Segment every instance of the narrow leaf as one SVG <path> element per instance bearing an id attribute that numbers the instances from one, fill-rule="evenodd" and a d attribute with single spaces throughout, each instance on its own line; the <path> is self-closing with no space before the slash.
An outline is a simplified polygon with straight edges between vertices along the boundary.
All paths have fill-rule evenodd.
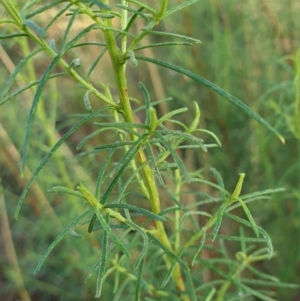
<path id="1" fill-rule="evenodd" d="M 4 39 L 8 39 L 16 37 L 20 37 L 24 36 L 28 37 L 28 34 L 24 33 L 16 33 L 16 34 L 0 35 L 0 40 Z"/>
<path id="2" fill-rule="evenodd" d="M 94 61 L 89 69 L 87 73 L 87 75 L 85 79 L 88 80 L 91 74 L 96 67 L 99 62 L 106 52 L 107 51 L 107 47 L 104 47 L 100 53 Z"/>
<path id="3" fill-rule="evenodd" d="M 143 49 L 159 47 L 171 46 L 175 46 L 179 45 L 189 46 L 193 45 L 192 43 L 188 42 L 166 42 L 162 43 L 155 43 L 147 45 L 136 47 L 135 46 L 134 51 L 142 50 Z"/>
<path id="4" fill-rule="evenodd" d="M 205 216 L 210 218 L 211 216 L 212 215 L 208 213 L 203 211 L 188 211 L 184 213 L 180 220 L 179 225 L 179 230 L 181 231 L 183 229 L 183 225 L 186 219 L 191 215 L 200 215 Z"/>
<path id="5" fill-rule="evenodd" d="M 40 7 L 34 11 L 25 15 L 26 19 L 29 19 L 36 15 L 37 15 L 51 8 L 56 6 L 60 3 L 66 1 L 64 0 L 55 0 L 57 1 L 52 1 L 41 7 Z"/>
<path id="6" fill-rule="evenodd" d="M 105 204 L 106 199 L 107 199 L 115 185 L 117 184 L 118 180 L 122 175 L 124 171 L 128 166 L 131 160 L 132 160 L 139 150 L 139 149 L 144 142 L 147 137 L 147 134 L 144 134 L 140 137 L 139 137 L 128 151 L 123 157 L 119 163 L 117 167 L 117 171 L 112 181 L 107 189 L 103 195 L 101 199 L 101 204 Z"/>
<path id="7" fill-rule="evenodd" d="M 125 1 L 133 3 L 148 10 L 154 14 L 155 16 L 156 14 L 157 13 L 155 9 L 154 9 L 150 6 L 149 6 L 143 2 L 142 2 L 135 0 L 127 0 Z"/>
<path id="8" fill-rule="evenodd" d="M 13 97 L 17 95 L 34 86 L 39 84 L 42 81 L 40 80 L 33 82 L 13 92 L 2 100 L 0 103 L 1 106 L 3 104 L 12 98 Z M 65 75 L 69 74 L 66 72 L 59 72 L 61 73 L 52 74 L 54 75 L 49 76 L 48 80 L 54 78 Z"/>
<path id="9" fill-rule="evenodd" d="M 212 241 L 214 241 L 217 235 L 221 225 L 224 213 L 225 213 L 225 210 L 227 206 L 227 203 L 223 203 L 219 209 L 217 213 L 217 217 L 214 228 L 213 227 L 212 236 Z"/>
<path id="10" fill-rule="evenodd" d="M 116 200 L 115 199 L 115 203 L 121 203 L 122 200 L 124 196 L 126 190 L 128 186 L 132 181 L 134 178 L 138 176 L 138 174 L 148 163 L 146 160 L 145 162 L 138 166 L 134 172 L 129 176 L 126 182 L 122 185 L 122 189 L 119 192 L 119 194 Z"/>
<path id="11" fill-rule="evenodd" d="M 27 193 L 33 182 L 39 173 L 46 164 L 51 158 L 59 147 L 81 126 L 86 122 L 95 116 L 100 112 L 105 110 L 108 108 L 102 108 L 90 114 L 78 122 L 64 135 L 61 138 L 52 148 L 46 155 L 40 164 L 33 173 L 27 184 L 24 189 L 21 195 L 14 215 L 15 219 L 17 219 L 22 205 Z"/>
<path id="12" fill-rule="evenodd" d="M 65 30 L 64 29 L 64 34 L 62 39 L 61 52 L 63 55 L 68 49 L 66 47 L 67 43 L 67 39 L 71 28 L 75 21 L 78 13 L 79 11 L 79 9 L 75 9 L 77 10 L 73 11 L 72 15 Z"/>
<path id="13" fill-rule="evenodd" d="M 138 16 L 139 16 L 144 19 L 148 24 L 149 20 L 149 18 L 144 14 L 140 12 L 145 8 L 142 7 L 138 10 L 136 10 L 130 7 L 124 5 L 118 4 L 115 6 L 122 8 L 120 9 L 126 10 L 130 12 L 134 13 L 134 14 L 131 18 L 129 22 L 134 22 L 132 21 L 133 17 L 135 17 L 134 19 Z M 127 24 L 126 30 L 127 28 L 126 32 L 127 31 L 128 31 L 127 27 L 129 26 Z"/>
<path id="14" fill-rule="evenodd" d="M 98 201 L 100 199 L 101 191 L 101 186 L 103 182 L 104 174 L 109 163 L 114 152 L 114 149 L 111 149 L 102 165 L 98 175 L 96 183 L 95 197 Z M 96 222 L 96 214 L 94 214 L 90 222 L 88 229 L 88 233 L 90 233 L 93 231 L 95 220 Z"/>
<path id="15" fill-rule="evenodd" d="M 32 0 L 27 2 L 26 2 L 24 6 L 22 8 L 20 12 L 20 15 L 23 20 L 25 19 L 25 15 L 27 10 L 32 6 L 41 0 Z"/>
<path id="16" fill-rule="evenodd" d="M 96 5 L 100 8 L 106 10 L 111 10 L 111 8 L 106 4 L 101 1 L 97 0 L 79 0 L 79 2 L 84 3 L 91 3 Z"/>
<path id="17" fill-rule="evenodd" d="M 34 271 L 34 274 L 37 274 L 47 257 L 56 245 L 62 240 L 64 236 L 66 236 L 73 227 L 80 221 L 93 212 L 93 209 L 89 209 L 89 210 L 85 212 L 78 217 L 69 224 L 57 237 L 50 245 L 42 256 L 37 265 L 37 266 Z"/>
<path id="18" fill-rule="evenodd" d="M 260 299 L 258 300 L 269 301 L 278 301 L 265 295 L 261 293 L 256 290 L 254 290 L 247 286 L 241 283 L 239 283 L 239 286 L 245 291 L 253 296 L 257 297 L 258 298 Z"/>
<path id="19" fill-rule="evenodd" d="M 189 183 L 190 182 L 190 178 L 186 169 L 183 163 L 172 147 L 168 142 L 159 132 L 155 131 L 154 134 L 161 142 L 164 146 L 169 152 L 180 169 L 185 179 L 185 181 Z"/>
<path id="20" fill-rule="evenodd" d="M 134 38 L 135 36 L 134 34 L 130 33 L 127 31 L 118 29 L 113 27 L 105 26 L 104 26 L 97 24 L 96 28 L 99 29 L 103 30 L 104 31 L 111 31 L 116 32 L 122 35 L 126 35 Z"/>
<path id="21" fill-rule="evenodd" d="M 185 2 L 179 5 L 172 8 L 166 12 L 163 16 L 163 18 L 164 18 L 178 11 L 199 1 L 201 0 L 188 0 L 190 1 L 185 1 Z"/>
<path id="22" fill-rule="evenodd" d="M 192 142 L 196 144 L 205 152 L 207 152 L 207 150 L 203 141 L 201 138 L 198 138 L 190 134 L 179 131 L 173 130 L 172 131 L 168 130 L 159 130 L 158 132 L 166 135 L 179 137 L 180 138 L 182 139 L 180 143 L 181 143 L 185 140 Z"/>
<path id="23" fill-rule="evenodd" d="M 146 148 L 149 158 L 150 163 L 151 165 L 150 167 L 154 170 L 154 174 L 157 179 L 160 186 L 165 187 L 165 184 L 160 172 L 160 171 L 156 163 L 156 160 L 151 146 L 149 142 L 146 143 Z"/>
<path id="24" fill-rule="evenodd" d="M 189 269 L 184 261 L 177 255 L 172 251 L 170 250 L 159 241 L 156 237 L 149 233 L 146 234 L 154 241 L 154 242 L 159 248 L 163 250 L 166 254 L 174 260 L 181 264 L 182 266 L 185 270 L 189 270 Z"/>
<path id="25" fill-rule="evenodd" d="M 65 187 L 59 186 L 55 186 L 50 190 L 52 191 L 50 192 L 61 193 L 77 196 L 81 198 L 85 199 L 83 194 L 82 194 L 79 192 Z"/>
<path id="26" fill-rule="evenodd" d="M 148 31 L 149 34 L 161 35 L 163 36 L 182 39 L 185 40 L 196 43 L 201 43 L 201 41 L 197 39 L 193 38 L 187 36 L 174 33 L 158 31 Z"/>
<path id="27" fill-rule="evenodd" d="M 95 28 L 97 24 L 95 23 L 86 27 L 80 32 L 69 42 L 65 45 L 65 52 L 69 50 L 71 48 L 75 47 L 75 43 L 83 37 L 89 32 Z M 101 46 L 105 45 L 106 44 L 102 43 Z M 79 46 L 77 45 L 76 45 L 77 47 Z"/>
<path id="28" fill-rule="evenodd" d="M 75 45 L 74 45 L 70 48 L 73 48 L 85 46 L 104 46 L 105 48 L 106 44 L 107 43 L 99 42 L 82 42 L 84 43 L 79 43 Z"/>
<path id="29" fill-rule="evenodd" d="M 143 239 L 143 247 L 139 256 L 135 263 L 134 268 L 137 269 L 142 262 L 146 254 L 149 243 L 149 240 L 147 235 L 139 226 L 134 223 L 130 221 L 127 221 L 126 224 L 135 230 L 139 233 L 140 233 Z"/>
<path id="30" fill-rule="evenodd" d="M 123 142 L 117 142 L 109 144 L 101 145 L 95 147 L 94 150 L 101 150 L 112 149 L 123 148 L 125 146 L 129 146 L 135 143 L 132 141 L 125 141 Z"/>
<path id="31" fill-rule="evenodd" d="M 102 250 L 101 257 L 101 258 L 98 270 L 98 275 L 96 285 L 96 293 L 95 298 L 99 298 L 101 295 L 102 287 L 104 279 L 105 267 L 105 266 L 107 259 L 108 240 L 108 236 L 107 231 L 104 231 L 103 234 L 102 245 L 101 252 Z M 109 214 L 107 214 L 105 220 L 108 225 L 109 223 Z"/>
<path id="32" fill-rule="evenodd" d="M 85 143 L 90 139 L 104 131 L 106 129 L 100 129 L 98 130 L 97 130 L 86 136 L 85 137 L 76 147 L 77 150 L 80 150 Z"/>
<path id="33" fill-rule="evenodd" d="M 111 159 L 114 152 L 114 149 L 111 149 L 102 165 L 97 178 L 96 185 L 95 197 L 99 200 L 101 192 L 101 186 L 103 182 L 104 175 L 107 167 Z"/>
<path id="34" fill-rule="evenodd" d="M 259 237 L 258 227 L 255 222 L 251 214 L 251 213 L 246 205 L 242 200 L 238 199 L 238 200 L 243 208 L 244 211 L 248 219 L 251 224 L 254 231 L 257 237 Z"/>
<path id="35" fill-rule="evenodd" d="M 130 254 L 128 250 L 123 244 L 119 238 L 114 234 L 109 225 L 104 218 L 97 207 L 94 207 L 94 210 L 99 221 L 103 228 L 107 233 L 107 234 L 119 248 L 128 258 L 130 255 Z"/>
<path id="36" fill-rule="evenodd" d="M 110 204 L 106 204 L 103 208 L 118 208 L 132 210 L 146 216 L 151 219 L 161 221 L 166 221 L 166 219 L 165 218 L 150 211 L 133 205 L 121 203 L 114 203 Z"/>
<path id="37" fill-rule="evenodd" d="M 139 82 L 139 86 L 143 93 L 144 98 L 145 102 L 145 109 L 146 117 L 145 124 L 149 126 L 150 126 L 151 122 L 151 116 L 150 111 L 151 103 L 150 96 L 148 91 L 143 83 Z"/>
<path id="38" fill-rule="evenodd" d="M 115 128 L 122 130 L 125 128 L 123 127 L 133 128 L 137 128 L 148 129 L 148 126 L 143 124 L 135 123 L 131 123 L 123 122 L 117 123 L 101 122 L 102 123 L 95 122 L 94 124 L 98 126 L 106 127 Z"/>
<path id="39" fill-rule="evenodd" d="M 189 299 L 192 301 L 197 301 L 197 297 L 196 294 L 194 284 L 191 273 L 190 272 L 185 270 L 184 272 L 185 272 L 187 287 L 188 291 L 188 295 L 191 297 Z"/>
<path id="40" fill-rule="evenodd" d="M 237 200 L 241 192 L 244 179 L 245 175 L 245 173 L 240 173 L 239 176 L 239 178 L 235 188 L 230 198 L 230 202 L 233 202 Z"/>
<path id="41" fill-rule="evenodd" d="M 198 246 L 192 261 L 192 266 L 193 266 L 198 256 L 198 255 L 202 249 L 205 243 L 206 237 L 206 229 L 204 226 L 201 231 L 202 231 L 201 239 L 199 245 L 200 246 Z"/>
<path id="42" fill-rule="evenodd" d="M 65 7 L 59 10 L 57 13 L 50 21 L 46 26 L 45 29 L 46 30 L 51 27 L 54 22 L 68 10 L 73 4 L 74 3 L 71 3 L 69 4 Z"/>
<path id="43" fill-rule="evenodd" d="M 220 174 L 215 168 L 210 168 L 211 172 L 213 173 L 217 180 L 218 184 L 222 189 L 221 191 L 220 189 L 221 198 L 223 203 L 225 203 L 226 200 L 226 196 L 224 192 L 225 190 L 224 183 Z"/>
<path id="44" fill-rule="evenodd" d="M 40 98 L 46 83 L 52 71 L 55 67 L 61 58 L 58 54 L 53 60 L 45 72 L 38 85 L 36 90 L 31 108 L 29 115 L 27 124 L 26 133 L 23 149 L 22 161 L 21 166 L 21 173 L 23 174 L 25 168 L 30 139 L 32 130 L 32 126 L 35 118 L 35 116 Z"/>
<path id="45" fill-rule="evenodd" d="M 19 63 L 9 77 L 2 91 L 2 95 L 5 96 L 9 90 L 11 86 L 14 82 L 17 75 L 25 64 L 29 61 L 29 59 L 33 57 L 35 55 L 43 50 L 42 48 L 39 48 L 32 52 L 19 62 Z"/>
<path id="46" fill-rule="evenodd" d="M 174 260 L 171 265 L 164 279 L 161 284 L 161 288 L 165 287 L 168 283 L 171 277 L 176 264 L 178 263 L 178 262 Z M 183 249 L 179 252 L 178 257 L 179 259 L 182 254 L 183 254 L 184 250 Z"/>
<path id="47" fill-rule="evenodd" d="M 198 132 L 203 132 L 208 134 L 214 138 L 218 146 L 221 147 L 222 145 L 220 141 L 216 135 L 212 132 L 204 129 L 196 129 L 198 130 L 194 130 Z"/>
<path id="48" fill-rule="evenodd" d="M 136 290 L 136 301 L 140 301 L 142 299 L 140 298 L 141 292 L 141 285 L 143 278 L 143 271 L 145 259 L 145 256 L 143 256 L 139 264 L 137 273 Z M 146 248 L 145 253 L 147 252 L 147 249 Z"/>
<path id="49" fill-rule="evenodd" d="M 212 298 L 216 292 L 216 289 L 214 288 L 213 287 L 207 296 L 204 301 L 211 301 L 212 299 Z"/>
<path id="50" fill-rule="evenodd" d="M 258 227 L 258 230 L 259 232 L 264 238 L 268 248 L 268 257 L 269 259 L 272 257 L 273 253 L 273 246 L 270 238 L 268 234 L 265 230 L 260 227 Z M 252 224 L 249 222 L 243 219 L 229 213 L 225 213 L 225 215 L 241 224 L 242 224 L 248 227 L 252 228 Z"/>
<path id="51" fill-rule="evenodd" d="M 187 111 L 188 109 L 184 107 L 185 108 L 181 108 L 170 112 L 165 115 L 158 120 L 158 124 L 161 124 L 166 121 L 171 117 L 173 116 Z"/>
<path id="52" fill-rule="evenodd" d="M 276 129 L 271 126 L 268 122 L 253 111 L 250 108 L 235 97 L 230 94 L 216 85 L 200 76 L 182 68 L 166 62 L 146 57 L 136 56 L 136 59 L 147 61 L 160 66 L 174 71 L 182 74 L 202 84 L 215 92 L 235 105 L 252 118 L 258 122 L 273 133 L 280 139 L 282 143 L 286 143 L 285 142 L 284 138 L 280 135 Z"/>

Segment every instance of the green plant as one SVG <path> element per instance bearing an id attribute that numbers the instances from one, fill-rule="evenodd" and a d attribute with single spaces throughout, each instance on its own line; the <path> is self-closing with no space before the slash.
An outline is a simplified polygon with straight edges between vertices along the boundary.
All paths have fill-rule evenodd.
<path id="1" fill-rule="evenodd" d="M 265 198 L 272 193 L 284 189 L 270 189 L 240 196 L 245 173 L 241 173 L 233 193 L 229 193 L 225 188 L 222 178 L 216 169 L 210 169 L 218 184 L 202 179 L 201 170 L 187 171 L 180 153 L 187 149 L 201 150 L 205 152 L 210 148 L 220 146 L 219 140 L 212 132 L 199 128 L 200 110 L 198 104 L 194 102 L 194 118 L 188 126 L 172 118 L 185 112 L 187 108 L 177 109 L 159 117 L 154 106 L 164 105 L 167 100 L 151 101 L 150 94 L 144 84 L 138 83 L 143 96 L 138 100 L 129 97 L 126 72 L 127 61 L 136 67 L 139 62 L 145 61 L 179 73 L 200 83 L 235 105 L 284 141 L 280 134 L 262 118 L 240 101 L 213 83 L 187 70 L 161 60 L 135 55 L 140 50 L 147 47 L 184 46 L 201 41 L 177 34 L 153 30 L 163 19 L 198 1 L 188 1 L 168 9 L 168 1 L 148 5 L 145 1 L 120 1 L 115 11 L 113 4 L 106 1 L 55 1 L 44 6 L 33 0 L 19 9 L 10 2 L 0 1 L 10 18 L 0 22 L 9 33 L 1 35 L 1 39 L 15 38 L 32 40 L 38 48 L 28 52 L 11 75 L 3 89 L 2 104 L 23 92 L 36 86 L 27 124 L 21 168 L 21 173 L 25 171 L 35 116 L 47 123 L 47 113 L 40 99 L 50 79 L 69 76 L 84 89 L 83 101 L 88 113 L 54 144 L 55 136 L 49 132 L 49 138 L 53 146 L 31 176 L 20 198 L 15 215 L 18 219 L 22 204 L 34 180 L 64 142 L 82 126 L 95 118 L 93 131 L 78 144 L 77 149 L 84 147 L 92 140 L 108 132 L 113 134 L 108 141 L 81 154 L 91 157 L 103 151 L 108 151 L 107 156 L 102 160 L 96 180 L 92 178 L 75 186 L 68 178 L 66 166 L 57 159 L 61 170 L 63 186 L 54 186 L 52 191 L 83 199 L 90 205 L 89 209 L 76 205 L 81 214 L 68 225 L 46 250 L 34 272 L 38 272 L 50 252 L 70 232 L 78 236 L 76 230 L 89 223 L 88 232 L 102 236 L 100 258 L 96 261 L 87 278 L 96 273 L 96 296 L 100 297 L 104 280 L 110 277 L 114 286 L 115 298 L 139 299 L 188 300 L 237 300 L 254 297 L 271 301 L 272 291 L 262 291 L 249 285 L 281 286 L 277 279 L 261 272 L 251 265 L 255 262 L 272 257 L 273 249 L 269 235 L 256 224 L 247 206 L 250 202 Z M 11 88 L 22 68 L 41 52 L 53 59 L 40 79 L 36 79 L 32 64 L 28 71 L 30 80 L 25 86 L 12 92 Z M 114 83 L 94 83 L 90 76 L 108 51 L 114 78 Z M 78 48 L 94 45 L 103 48 L 84 74 L 80 70 L 80 60 L 76 55 Z M 61 16 L 69 19 L 61 41 L 47 40 L 47 32 Z M 218 234 L 224 217 L 241 225 L 239 236 L 235 236 L 230 233 Z M 71 30 L 77 19 L 83 16 L 88 17 L 93 23 L 71 37 Z M 54 7 L 59 7 L 59 13 L 44 27 L 39 25 L 38 17 Z M 225 240 L 240 241 L 240 247 L 234 258 L 229 257 Z M 168 40 L 161 43 L 142 45 L 143 39 L 150 34 L 163 36 Z M 91 43 L 86 36 L 94 29 L 103 33 L 103 40 Z M 219 203 L 218 209 L 211 214 L 199 207 L 210 203 Z M 208 195 L 200 191 L 205 184 L 218 192 L 221 196 Z M 243 276 L 246 269 L 262 279 L 255 283 Z M 196 201 L 188 205 L 182 204 L 185 194 L 197 195 Z M 243 209 L 247 219 L 243 219 L 229 212 L 239 207 Z M 248 237 L 242 227 L 253 228 L 256 238 Z M 134 25 L 139 17 L 145 21 L 144 27 L 138 30 Z M 205 143 L 200 134 L 207 134 L 214 142 Z M 204 249 L 216 254 L 212 258 L 203 256 Z M 268 245 L 257 250 L 250 243 Z M 217 273 L 206 281 L 208 270 Z M 89 98 L 92 94 L 100 102 L 96 104 Z M 56 68 L 64 72 L 53 73 Z M 85 37 L 85 42 L 78 42 Z"/>

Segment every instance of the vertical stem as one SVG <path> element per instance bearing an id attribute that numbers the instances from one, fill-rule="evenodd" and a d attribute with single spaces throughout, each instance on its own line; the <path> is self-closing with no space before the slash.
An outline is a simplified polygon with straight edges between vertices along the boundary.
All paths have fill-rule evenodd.
<path id="1" fill-rule="evenodd" d="M 174 227 L 176 232 L 175 237 L 175 243 L 174 248 L 177 253 L 180 247 L 180 235 L 179 226 L 180 216 L 180 212 L 181 211 L 177 210 L 175 212 L 175 225 Z M 175 194 L 176 199 L 180 201 L 180 195 L 181 179 L 180 170 L 178 169 L 176 170 L 175 171 L 175 177 L 176 181 L 175 192 L 174 196 Z"/>
<path id="2" fill-rule="evenodd" d="M 128 19 L 128 11 L 124 9 L 122 11 L 122 30 L 124 30 L 126 28 Z M 127 35 L 122 35 L 122 46 L 121 51 L 123 55 L 126 51 L 127 47 Z M 122 5 L 127 6 L 128 6 L 128 2 L 126 0 L 122 0 Z M 123 65 L 123 70 L 125 73 L 126 69 L 126 61 Z"/>
<path id="3" fill-rule="evenodd" d="M 105 30 L 103 32 L 115 74 L 116 83 L 119 95 L 119 97 L 122 113 L 124 120 L 129 123 L 134 123 L 133 110 L 132 110 L 128 95 L 127 83 L 124 70 L 120 49 L 118 49 L 113 31 Z M 149 201 L 152 211 L 157 214 L 161 211 L 158 189 L 156 185 L 153 170 L 146 164 L 141 173 L 149 194 Z M 172 251 L 172 247 L 165 231 L 164 224 L 159 221 L 155 221 L 157 232 L 157 237 L 166 248 Z M 179 291 L 185 291 L 185 287 L 181 273 L 180 265 L 176 263 L 172 276 L 176 286 Z M 139 150 L 137 157 L 138 164 L 141 165 L 147 160 L 143 150 Z M 180 298 L 184 301 L 189 301 L 189 297 L 183 294 Z M 106 24 L 108 27 L 112 27 L 111 20 L 106 20 Z M 168 266 L 171 266 L 171 259 L 166 257 Z M 138 138 L 131 134 L 130 139 L 134 141 Z"/>

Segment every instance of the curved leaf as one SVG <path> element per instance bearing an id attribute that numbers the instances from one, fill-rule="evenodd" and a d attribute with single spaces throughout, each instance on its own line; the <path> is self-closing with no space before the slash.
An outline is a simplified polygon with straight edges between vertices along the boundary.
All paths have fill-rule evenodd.
<path id="1" fill-rule="evenodd" d="M 37 80 L 13 92 L 2 100 L 0 103 L 1 106 L 3 104 L 12 98 L 13 97 L 34 86 L 39 84 L 41 80 Z M 48 80 L 54 78 L 65 75 L 69 74 L 66 72 L 59 72 L 61 73 L 52 74 L 54 75 L 49 76 Z"/>
<path id="2" fill-rule="evenodd" d="M 193 73 L 189 71 L 175 65 L 162 61 L 155 59 L 140 56 L 136 56 L 136 59 L 146 61 L 160 66 L 174 71 L 184 75 L 202 84 L 215 92 L 221 96 L 229 101 L 262 125 L 276 135 L 280 139 L 282 143 L 286 143 L 284 139 L 280 133 L 274 128 L 264 119 L 253 111 L 246 105 L 238 99 L 227 92 L 218 86 L 200 76 Z"/>
<path id="3" fill-rule="evenodd" d="M 172 147 L 164 137 L 158 132 L 154 132 L 154 134 L 161 142 L 164 146 L 169 152 L 172 156 L 174 160 L 177 164 L 181 171 L 186 181 L 187 182 L 189 183 L 191 179 L 190 178 L 186 169 L 183 163 Z"/>
<path id="4" fill-rule="evenodd" d="M 93 209 L 89 209 L 89 210 L 85 212 L 78 217 L 69 224 L 57 237 L 50 245 L 44 253 L 39 261 L 37 266 L 34 271 L 34 274 L 38 273 L 40 269 L 47 257 L 53 249 L 63 238 L 65 236 L 69 233 L 69 231 L 73 229 L 74 226 L 78 224 L 78 222 L 84 218 L 88 215 L 93 212 Z"/>
<path id="5" fill-rule="evenodd" d="M 33 173 L 27 184 L 24 189 L 21 195 L 14 215 L 15 219 L 17 219 L 22 205 L 27 193 L 33 182 L 39 173 L 46 164 L 54 154 L 56 151 L 66 140 L 68 138 L 81 126 L 86 122 L 97 115 L 98 113 L 107 109 L 108 108 L 102 108 L 90 114 L 78 122 L 64 135 L 61 138 L 51 149 L 46 155 L 40 164 Z"/>

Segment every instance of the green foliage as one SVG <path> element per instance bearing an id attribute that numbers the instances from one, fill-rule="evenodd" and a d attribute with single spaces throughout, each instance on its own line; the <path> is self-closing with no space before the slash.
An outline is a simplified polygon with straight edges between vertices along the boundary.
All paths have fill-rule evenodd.
<path id="1" fill-rule="evenodd" d="M 162 115 L 157 108 L 169 99 L 151 101 L 152 94 L 144 83 L 131 83 L 128 68 L 145 68 L 137 63 L 148 62 L 190 79 L 214 92 L 274 134 L 284 143 L 284 139 L 274 127 L 243 102 L 217 85 L 197 74 L 162 60 L 136 55 L 136 51 L 154 48 L 160 49 L 198 44 L 200 40 L 186 35 L 160 30 L 161 21 L 199 1 L 193 0 L 176 5 L 165 0 L 155 3 L 144 1 L 129 0 L 118 3 L 111 1 L 56 1 L 46 3 L 35 0 L 22 5 L 0 0 L 8 19 L 4 19 L 5 30 L 0 39 L 7 41 L 15 37 L 24 48 L 23 57 L 3 86 L 1 105 L 8 105 L 16 96 L 31 91 L 32 100 L 27 118 L 21 161 L 21 172 L 27 179 L 15 210 L 15 218 L 25 225 L 22 208 L 30 190 L 38 185 L 37 179 L 47 178 L 46 169 L 51 170 L 50 162 L 57 164 L 56 183 L 51 190 L 67 209 L 62 221 L 57 223 L 48 239 L 41 228 L 37 229 L 48 244 L 34 271 L 36 275 L 51 266 L 51 252 L 67 253 L 78 248 L 86 255 L 81 257 L 78 272 L 81 279 L 88 273 L 86 280 L 94 285 L 96 298 L 119 300 L 251 300 L 275 300 L 272 287 L 296 288 L 295 285 L 280 283 L 278 279 L 257 269 L 256 263 L 274 257 L 272 241 L 267 232 L 257 224 L 248 206 L 251 202 L 269 199 L 271 194 L 285 191 L 281 188 L 262 190 L 242 195 L 245 173 L 240 173 L 232 194 L 227 188 L 221 172 L 210 167 L 209 179 L 203 179 L 203 172 L 198 165 L 191 169 L 184 155 L 184 150 L 191 150 L 195 157 L 221 146 L 221 141 L 212 131 L 201 128 L 200 109 L 197 101 L 193 101 L 194 107 L 193 117 L 179 121 L 189 114 L 191 101 L 184 107 L 170 109 Z M 60 92 L 63 97 L 80 98 L 85 110 L 80 119 L 61 135 L 54 132 L 57 119 L 45 109 L 47 86 L 58 79 L 68 78 L 81 89 L 70 95 L 65 91 Z M 50 146 L 31 174 L 27 171 L 34 156 L 31 147 L 39 141 L 35 127 L 37 122 L 41 123 Z M 299 100 L 299 52 L 296 61 L 294 133 L 298 138 Z M 67 20 L 63 34 L 56 40 L 47 38 L 52 27 L 59 23 L 60 18 Z M 78 140 L 76 150 L 69 151 L 62 148 L 87 125 L 89 131 Z M 46 223 L 56 223 L 53 207 L 46 198 L 41 208 L 48 208 Z M 83 47 L 95 47 L 97 54 L 88 63 L 80 50 Z M 34 60 L 40 55 L 49 59 L 41 76 Z M 92 77 L 102 68 L 114 74 L 108 81 Z M 65 267 L 61 277 L 75 266 L 77 254 L 64 261 Z M 52 9 L 58 9 L 57 13 L 43 26 L 41 20 Z M 225 174 L 235 183 L 237 172 L 233 165 Z M 143 44 L 149 36 L 163 37 L 163 42 Z M 96 170 L 91 176 L 83 160 L 90 160 Z M 80 31 L 76 26 L 77 22 L 88 19 L 88 23 Z M 196 197 L 189 205 L 185 203 L 185 194 Z M 239 229 L 239 235 L 226 229 L 227 224 Z M 24 77 L 23 85 L 14 90 L 19 77 Z M 67 237 L 72 234 L 70 245 L 60 246 Z M 89 35 L 96 31 L 97 42 L 90 41 Z M 72 160 L 76 151 L 81 151 L 78 161 Z M 54 103 L 53 107 L 49 104 L 50 111 L 56 111 L 58 104 Z M 47 242 L 54 232 L 57 236 L 51 243 Z M 21 289 L 17 291 L 22 299 L 26 299 Z M 65 299 L 70 297 L 63 293 L 55 293 Z M 61 159 L 58 155 L 60 151 L 67 155 Z M 134 96 L 135 85 L 141 89 Z M 141 18 L 144 23 L 141 29 L 138 22 Z M 109 56 L 110 66 L 104 59 Z M 91 296 L 91 286 L 86 293 Z M 55 127 L 49 130 L 49 122 Z M 17 286 L 25 289 L 24 283 Z M 206 204 L 216 204 L 210 208 Z M 75 110 L 82 112 L 83 107 Z M 208 136 L 207 143 L 203 136 Z"/>

